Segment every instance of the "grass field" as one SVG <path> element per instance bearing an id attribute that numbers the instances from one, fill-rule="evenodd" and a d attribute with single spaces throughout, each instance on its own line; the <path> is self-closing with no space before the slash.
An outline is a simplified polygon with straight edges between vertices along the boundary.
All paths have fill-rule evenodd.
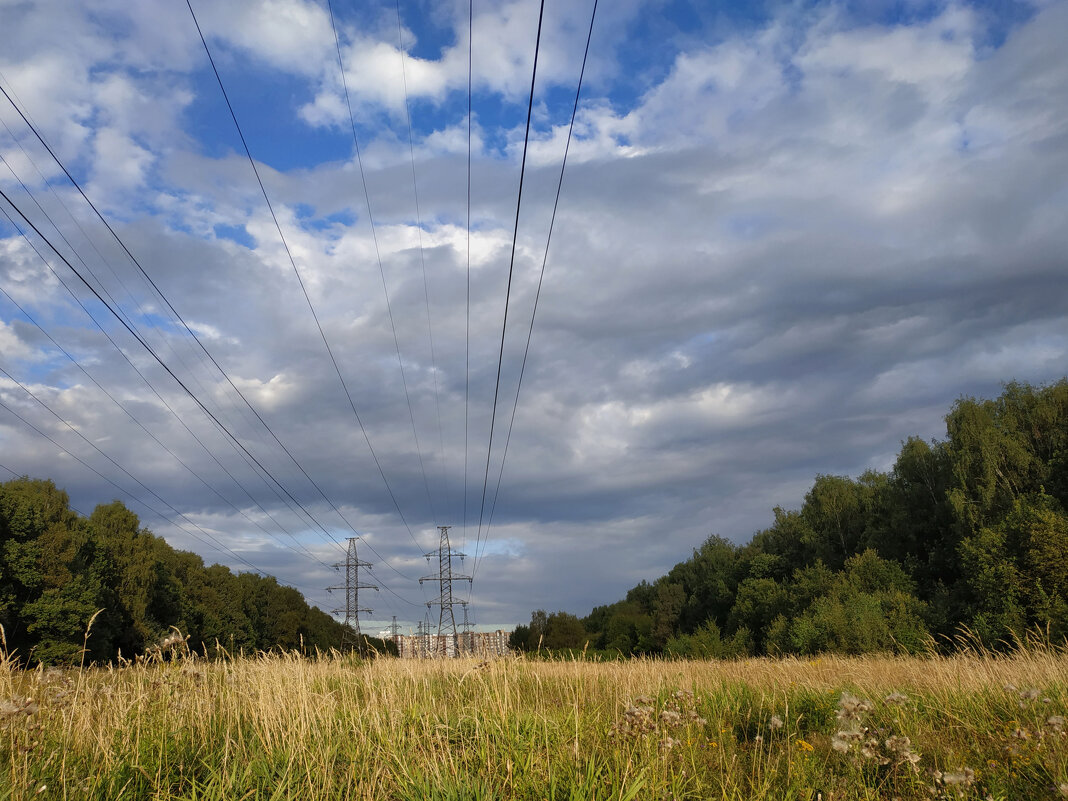
<path id="1" fill-rule="evenodd" d="M 726 662 L 475 660 L 412 661 L 273 655 L 214 662 L 193 658 L 104 669 L 18 671 L 6 660 L 0 672 L 0 798 L 197 799 L 289 798 L 310 799 L 772 799 L 937 798 L 1052 799 L 1068 797 L 1068 656 L 1052 649 L 1033 649 L 1005 657 L 977 654 L 956 657 L 761 659 Z"/>

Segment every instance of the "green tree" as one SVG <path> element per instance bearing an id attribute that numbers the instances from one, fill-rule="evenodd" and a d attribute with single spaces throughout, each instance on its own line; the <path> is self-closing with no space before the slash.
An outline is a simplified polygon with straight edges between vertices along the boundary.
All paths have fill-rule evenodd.
<path id="1" fill-rule="evenodd" d="M 589 637 L 581 621 L 575 616 L 566 612 L 560 611 L 548 615 L 546 622 L 544 637 L 544 647 L 552 650 L 583 648 Z"/>

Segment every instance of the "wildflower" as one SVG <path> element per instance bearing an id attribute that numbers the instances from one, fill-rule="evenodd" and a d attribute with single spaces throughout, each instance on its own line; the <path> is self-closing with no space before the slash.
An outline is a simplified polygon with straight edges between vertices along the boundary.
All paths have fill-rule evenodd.
<path id="1" fill-rule="evenodd" d="M 660 714 L 660 719 L 663 724 L 669 726 L 678 726 L 682 717 L 679 712 L 672 710 L 663 710 Z"/>
<path id="2" fill-rule="evenodd" d="M 1059 786 L 1059 794 L 1063 797 L 1068 798 L 1068 783 L 1061 783 Z"/>
<path id="3" fill-rule="evenodd" d="M 1022 740 L 1028 740 L 1031 736 L 1030 732 L 1026 728 L 1019 727 L 1014 730 L 1011 734 L 1012 737 Z"/>
<path id="4" fill-rule="evenodd" d="M 679 744 L 679 741 L 669 736 L 665 736 L 660 742 L 660 746 L 666 750 L 670 749 L 674 747 Z"/>
<path id="5" fill-rule="evenodd" d="M 898 692 L 893 692 L 884 699 L 885 703 L 892 705 L 902 705 L 909 699 L 905 694 Z"/>
<path id="6" fill-rule="evenodd" d="M 0 702 L 0 720 L 5 720 L 15 718 L 21 715 L 29 717 L 35 714 L 38 710 L 38 704 L 31 698 L 17 696 L 5 701 Z"/>
<path id="7" fill-rule="evenodd" d="M 947 772 L 942 775 L 942 782 L 947 786 L 961 785 L 966 787 L 974 784 L 975 779 L 975 775 L 972 769 L 965 767 L 961 771 Z"/>
<path id="8" fill-rule="evenodd" d="M 1037 699 L 1040 695 L 1040 691 L 1036 688 L 1032 687 L 1032 688 L 1022 691 L 1020 691 L 1019 695 L 1021 699 L 1029 701 Z"/>
<path id="9" fill-rule="evenodd" d="M 889 764 L 889 759 L 880 753 L 879 746 L 879 741 L 873 737 L 869 737 L 863 744 L 860 749 L 861 755 L 866 759 L 876 760 L 881 765 Z"/>
<path id="10" fill-rule="evenodd" d="M 888 750 L 896 752 L 904 752 L 908 751 L 911 745 L 910 737 L 893 735 L 885 740 L 885 745 Z"/>
<path id="11" fill-rule="evenodd" d="M 777 715 L 773 715 L 770 720 L 768 725 L 770 730 L 776 730 L 780 729 L 784 727 L 784 723 L 782 719 Z"/>
<path id="12" fill-rule="evenodd" d="M 648 696 L 640 696 L 634 699 L 634 704 L 640 706 L 651 706 L 653 703 L 653 699 Z"/>
<path id="13" fill-rule="evenodd" d="M 871 711 L 872 707 L 871 703 L 867 700 L 863 700 L 847 692 L 843 692 L 839 704 L 839 709 L 837 713 L 837 717 L 839 721 L 855 720 L 859 720 L 863 714 Z"/>
<path id="14" fill-rule="evenodd" d="M 1048 717 L 1047 724 L 1056 732 L 1063 732 L 1065 725 L 1065 720 L 1064 716 L 1058 715 Z"/>
<path id="15" fill-rule="evenodd" d="M 758 745 L 762 744 L 764 739 L 763 736 L 758 734 L 753 739 L 754 743 Z"/>
<path id="16" fill-rule="evenodd" d="M 832 748 L 842 753 L 847 753 L 854 743 L 862 739 L 863 735 L 860 731 L 850 730 L 840 730 L 832 738 Z"/>
<path id="17" fill-rule="evenodd" d="M 802 739 L 797 741 L 797 746 L 803 751 L 810 752 L 814 750 L 814 746 L 806 741 Z"/>

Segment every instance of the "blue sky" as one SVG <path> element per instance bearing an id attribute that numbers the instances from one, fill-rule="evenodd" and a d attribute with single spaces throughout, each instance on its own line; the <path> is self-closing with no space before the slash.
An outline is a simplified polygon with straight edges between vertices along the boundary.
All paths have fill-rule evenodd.
<path id="1" fill-rule="evenodd" d="M 600 7 L 507 464 L 470 607 L 475 620 L 490 625 L 522 622 L 534 607 L 584 612 L 667 570 L 713 532 L 740 542 L 771 522 L 773 506 L 797 507 L 815 475 L 888 468 L 902 439 L 943 435 L 942 415 L 961 394 L 997 395 L 1004 380 L 1051 381 L 1064 375 L 1068 325 L 1063 305 L 1068 117 L 1068 2 L 685 3 L 620 0 Z M 207 360 L 8 104 L 0 102 L 0 188 L 122 309 L 152 347 L 330 532 L 330 537 L 284 503 L 150 357 L 50 253 L 50 262 L 124 352 L 119 352 L 7 222 L 0 221 L 0 285 L 117 398 L 119 409 L 0 296 L 0 365 L 113 458 L 230 548 L 328 608 L 329 570 L 280 544 L 295 539 L 330 564 L 352 521 L 374 562 L 376 619 L 420 620 L 430 591 L 417 585 L 439 524 L 452 524 L 458 546 L 474 551 L 509 262 L 538 6 L 530 0 L 475 4 L 470 339 L 467 300 L 467 3 L 402 1 L 399 49 L 396 3 L 334 5 L 363 165 L 358 169 L 327 7 L 316 0 L 235 0 L 193 4 L 294 258 L 290 264 L 184 3 L 0 3 L 0 77 L 158 286 L 329 498 L 324 502 Z M 497 423 L 510 418 L 592 3 L 547 0 Z M 0 464 L 17 472 L 54 478 L 84 510 L 118 492 L 0 408 Z M 11 381 L 0 377 L 0 400 L 120 484 L 130 483 Z M 148 526 L 213 561 L 242 565 L 197 539 L 197 529 L 155 517 L 135 486 L 125 499 Z M 300 288 L 301 277 L 376 453 L 358 428 Z M 489 467 L 491 501 L 507 427 L 497 428 Z M 129 419 L 130 412 L 175 454 L 167 453 Z M 19 186 L 21 178 L 70 245 Z"/>

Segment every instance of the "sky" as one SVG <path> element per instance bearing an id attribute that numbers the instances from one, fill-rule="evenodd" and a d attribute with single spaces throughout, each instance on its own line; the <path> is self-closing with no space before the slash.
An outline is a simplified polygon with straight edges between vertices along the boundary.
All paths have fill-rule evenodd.
<path id="1" fill-rule="evenodd" d="M 0 1 L 0 156 L 0 316 L 0 474 L 53 478 L 82 513 L 118 497 L 170 543 L 236 569 L 269 572 L 327 611 L 345 602 L 335 568 L 352 536 L 378 590 L 361 592 L 371 629 L 394 616 L 407 628 L 430 612 L 439 526 L 448 525 L 458 572 L 475 578 L 453 586 L 480 627 L 514 626 L 538 608 L 583 614 L 670 569 L 713 533 L 740 544 L 772 522 L 774 507 L 798 508 L 815 476 L 889 469 L 906 437 L 943 438 L 945 413 L 960 396 L 994 397 L 1009 380 L 1048 384 L 1068 371 L 1068 50 L 1068 1 L 719 3 L 617 0 L 598 6 L 554 225 L 550 224 L 593 5 L 585 0 L 545 0 L 519 217 L 516 213 L 539 10 L 536 0 L 354 3 L 283 0 L 193 1 L 225 98 L 188 7 L 180 2 Z"/>

